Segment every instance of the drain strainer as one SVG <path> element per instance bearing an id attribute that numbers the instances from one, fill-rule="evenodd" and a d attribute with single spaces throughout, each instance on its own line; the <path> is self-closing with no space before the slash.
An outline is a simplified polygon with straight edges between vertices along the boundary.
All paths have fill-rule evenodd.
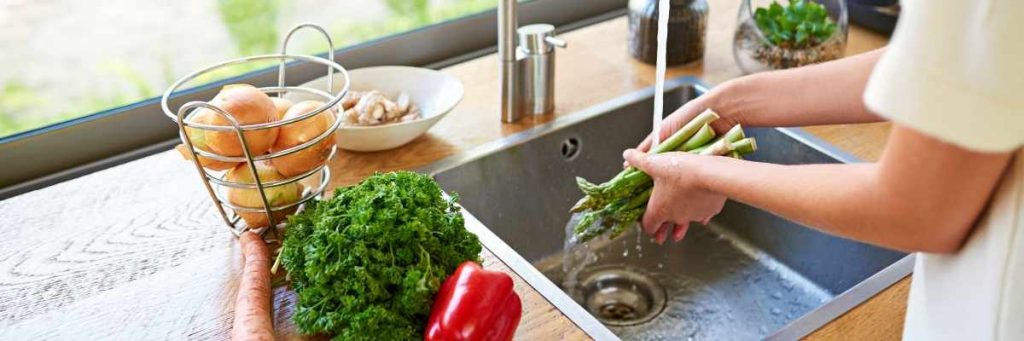
<path id="1" fill-rule="evenodd" d="M 570 137 L 562 142 L 560 150 L 562 157 L 566 160 L 573 160 L 577 156 L 578 156 L 581 149 L 581 144 L 579 140 L 574 137 Z"/>
<path id="2" fill-rule="evenodd" d="M 628 269 L 618 268 L 607 268 L 591 272 L 582 282 L 583 306 L 593 315 L 606 325 L 623 326 L 639 324 L 651 320 L 663 311 L 666 303 L 666 295 L 664 289 L 648 276 Z"/>

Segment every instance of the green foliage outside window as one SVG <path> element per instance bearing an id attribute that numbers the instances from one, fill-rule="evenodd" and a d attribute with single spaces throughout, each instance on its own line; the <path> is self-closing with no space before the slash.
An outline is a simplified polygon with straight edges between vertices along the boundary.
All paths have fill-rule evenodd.
<path id="1" fill-rule="evenodd" d="M 109 60 L 99 66 L 108 78 L 122 84 L 114 93 L 69 94 L 64 100 L 71 101 L 70 110 L 65 112 L 46 112 L 47 99 L 41 97 L 31 86 L 16 78 L 0 83 L 0 138 L 14 134 L 98 112 L 126 105 L 159 95 L 163 89 L 181 75 L 171 71 L 167 60 L 162 61 L 161 84 L 151 84 L 130 64 L 122 60 Z M 335 40 L 336 48 L 422 27 L 431 24 L 483 11 L 495 7 L 495 0 L 456 0 L 440 3 L 423 0 L 380 0 L 391 14 L 386 19 L 367 21 L 339 20 L 334 23 L 324 23 Z M 290 27 L 293 23 L 280 23 L 281 0 L 217 0 L 218 14 L 232 41 L 236 56 L 243 56 L 278 52 L 282 32 L 280 27 Z M 195 81 L 193 85 L 206 83 L 271 66 L 273 61 L 228 67 Z M 292 47 L 296 53 L 319 53 L 327 49 L 321 40 L 310 39 L 306 44 Z"/>

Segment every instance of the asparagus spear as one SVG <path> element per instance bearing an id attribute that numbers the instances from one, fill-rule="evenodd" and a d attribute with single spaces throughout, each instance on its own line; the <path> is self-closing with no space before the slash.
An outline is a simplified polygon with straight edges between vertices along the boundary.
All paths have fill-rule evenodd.
<path id="1" fill-rule="evenodd" d="M 594 209 L 606 205 L 611 198 L 618 197 L 650 182 L 650 177 L 633 167 L 629 167 L 618 174 L 610 180 L 600 185 L 596 185 L 580 177 L 576 179 L 577 185 L 586 195 L 571 208 L 569 212 L 580 212 L 587 209 Z M 687 135 L 687 132 L 678 131 L 664 143 L 658 146 L 676 145 L 678 150 L 683 151 L 697 148 L 705 144 L 714 138 L 715 134 L 708 123 L 704 124 L 683 143 L 679 145 L 677 136 Z M 706 110 L 703 120 L 717 118 L 717 114 Z M 689 129 L 687 124 L 683 129 Z"/>
<path id="2" fill-rule="evenodd" d="M 717 143 L 721 143 L 720 140 L 727 140 L 734 143 L 739 141 L 744 138 L 745 138 L 745 134 L 743 130 L 741 125 L 737 124 L 724 134 L 711 142 L 694 149 L 688 150 L 686 151 L 701 154 L 704 149 L 708 148 Z"/>
<path id="3" fill-rule="evenodd" d="M 739 153 L 740 155 L 751 154 L 757 150 L 757 146 L 755 138 L 745 138 L 733 143 L 734 151 Z"/>
<path id="4" fill-rule="evenodd" d="M 630 166 L 605 183 L 594 184 L 582 178 L 577 178 L 578 186 L 586 195 L 572 207 L 571 212 L 584 212 L 573 232 L 579 241 L 585 241 L 609 232 L 613 238 L 627 229 L 643 215 L 653 188 L 651 177 Z M 756 150 L 756 141 L 752 138 L 746 138 L 741 126 L 737 125 L 716 139 L 715 134 L 709 124 L 719 117 L 709 110 L 696 117 L 651 152 L 658 153 L 679 151 L 705 155 L 729 156 L 739 158 Z"/>
<path id="5" fill-rule="evenodd" d="M 704 124 L 698 131 L 698 132 L 689 139 L 683 144 L 679 150 L 684 151 L 692 150 L 698 148 L 702 146 L 710 141 L 715 138 L 715 133 L 709 124 Z"/>
<path id="6" fill-rule="evenodd" d="M 693 136 L 705 125 L 707 125 L 720 118 L 714 111 L 708 109 L 697 116 L 652 150 L 655 153 L 662 153 L 674 150 Z"/>

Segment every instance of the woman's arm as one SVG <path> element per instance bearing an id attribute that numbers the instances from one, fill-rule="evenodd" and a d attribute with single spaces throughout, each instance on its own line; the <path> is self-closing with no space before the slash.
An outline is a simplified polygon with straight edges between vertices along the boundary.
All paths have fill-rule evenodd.
<path id="1" fill-rule="evenodd" d="M 738 79 L 731 89 L 713 99 L 709 106 L 733 122 L 751 126 L 804 126 L 813 125 L 875 122 L 883 120 L 869 111 L 864 104 L 863 95 L 869 76 L 885 49 L 880 49 L 831 62 L 774 72 L 760 73 Z"/>
<path id="2" fill-rule="evenodd" d="M 738 123 L 748 126 L 800 126 L 826 124 L 857 123 L 881 121 L 864 106 L 862 96 L 869 76 L 884 49 L 880 49 L 847 58 L 806 67 L 750 75 L 725 82 L 702 96 L 687 103 L 663 121 L 661 136 L 664 140 L 696 115 L 708 108 L 715 110 L 723 118 L 714 124 L 714 129 L 721 132 Z M 638 148 L 646 151 L 649 146 L 649 137 Z"/>
<path id="3" fill-rule="evenodd" d="M 687 214 L 682 206 L 707 207 L 709 203 L 692 201 L 708 197 L 705 193 L 717 193 L 829 233 L 901 250 L 935 252 L 952 252 L 958 249 L 983 210 L 1010 159 L 1010 153 L 979 153 L 945 143 L 907 128 L 895 125 L 886 149 L 880 161 L 874 164 L 828 165 L 775 165 L 718 157 L 698 156 L 680 153 L 649 155 L 627 150 L 627 160 L 655 178 L 657 198 L 652 197 L 644 220 L 646 232 L 653 233 L 663 221 L 683 226 L 690 221 L 702 221 L 718 210 Z"/>

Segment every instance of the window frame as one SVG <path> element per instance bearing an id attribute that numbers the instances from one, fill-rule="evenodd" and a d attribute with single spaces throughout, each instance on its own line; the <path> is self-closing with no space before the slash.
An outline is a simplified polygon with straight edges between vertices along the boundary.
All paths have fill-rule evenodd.
<path id="1" fill-rule="evenodd" d="M 0 192 L 0 200 L 170 149 L 179 142 L 177 127 L 161 112 L 159 96 L 131 104 L 44 127 L 0 138 Z M 411 65 L 438 69 L 495 52 L 497 41 L 497 21 L 495 9 L 333 50 L 335 60 L 349 69 L 381 65 Z M 520 23 L 550 22 L 563 32 L 620 16 L 625 13 L 627 0 L 534 0 L 518 4 L 518 19 Z M 224 84 L 247 83 L 259 86 L 271 86 L 277 83 L 277 67 L 273 66 L 180 92 L 169 101 L 173 108 L 189 101 L 210 99 Z M 323 67 L 297 61 L 287 65 L 288 82 L 294 85 L 323 76 Z"/>

